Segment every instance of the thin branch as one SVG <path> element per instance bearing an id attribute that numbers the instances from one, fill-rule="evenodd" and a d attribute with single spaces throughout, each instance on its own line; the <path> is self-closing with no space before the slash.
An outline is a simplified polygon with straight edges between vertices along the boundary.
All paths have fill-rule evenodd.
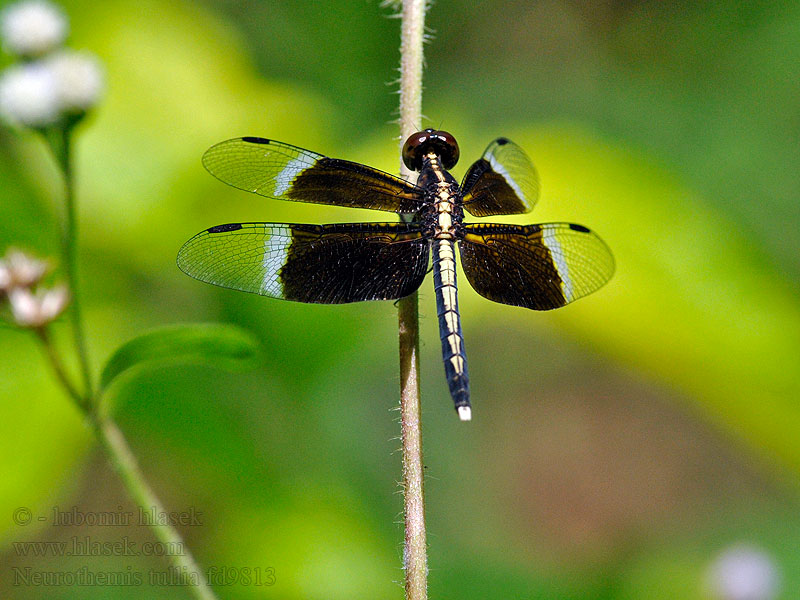
<path id="1" fill-rule="evenodd" d="M 79 360 L 85 392 L 80 392 L 69 377 L 46 329 L 42 327 L 36 329 L 51 364 L 60 383 L 91 423 L 111 463 L 119 475 L 132 499 L 145 511 L 155 510 L 157 514 L 165 514 L 166 510 L 147 482 L 126 440 L 114 421 L 100 410 L 100 399 L 92 385 L 80 306 L 80 296 L 77 278 L 77 257 L 76 252 L 77 230 L 76 207 L 71 157 L 71 126 L 55 127 L 46 132 L 46 137 L 63 173 L 66 192 L 66 214 L 62 237 L 64 266 L 72 297 L 71 316 L 74 346 Z M 155 536 L 170 551 L 169 559 L 192 594 L 200 600 L 216 600 L 216 596 L 176 528 L 170 524 L 154 522 L 150 524 Z"/>
<path id="2" fill-rule="evenodd" d="M 46 355 L 61 385 L 87 418 L 91 424 L 112 465 L 119 475 L 132 499 L 145 511 L 154 510 L 157 515 L 166 514 L 166 510 L 161 502 L 149 486 L 123 434 L 110 418 L 103 417 L 97 409 L 99 402 L 81 395 L 72 382 L 65 369 L 46 327 L 39 327 L 34 329 L 41 342 Z M 194 596 L 200 600 L 217 600 L 207 581 L 205 575 L 200 569 L 177 530 L 170 523 L 150 523 L 156 537 L 170 552 L 169 559 Z"/>
<path id="3" fill-rule="evenodd" d="M 84 413 L 90 410 L 90 401 L 80 393 L 69 377 L 57 352 L 53 344 L 46 326 L 34 328 L 34 331 L 40 340 L 48 360 L 58 380 L 67 393 Z"/>
<path id="4" fill-rule="evenodd" d="M 74 344 L 79 363 L 86 397 L 91 398 L 93 394 L 91 375 L 85 341 L 82 317 L 81 297 L 77 272 L 77 249 L 78 227 L 74 189 L 74 175 L 72 165 L 72 126 L 60 125 L 47 131 L 47 138 L 62 171 L 65 185 L 65 217 L 62 235 L 62 249 L 64 266 L 67 282 L 72 298 L 71 305 L 69 310 Z"/>
<path id="5" fill-rule="evenodd" d="M 129 446 L 122 433 L 112 420 L 100 417 L 93 413 L 92 423 L 101 442 L 110 460 L 135 502 L 146 511 L 154 510 L 156 515 L 166 514 L 166 509 L 147 483 Z M 201 570 L 177 530 L 169 524 L 154 522 L 150 526 L 156 537 L 170 553 L 169 558 L 184 582 L 195 597 L 201 600 L 216 600 L 216 596 L 207 582 L 205 574 Z"/>
<path id="6" fill-rule="evenodd" d="M 405 536 L 404 559 L 406 600 L 427 600 L 427 548 L 424 510 L 423 465 L 419 381 L 419 338 L 418 295 L 415 293 L 398 301 L 399 340 L 401 396 L 400 400 L 402 441 Z M 400 104 L 401 144 L 413 133 L 421 128 L 421 115 L 424 23 L 427 0 L 404 0 L 402 10 Z M 401 174 L 408 179 L 412 174 L 401 162 Z"/>

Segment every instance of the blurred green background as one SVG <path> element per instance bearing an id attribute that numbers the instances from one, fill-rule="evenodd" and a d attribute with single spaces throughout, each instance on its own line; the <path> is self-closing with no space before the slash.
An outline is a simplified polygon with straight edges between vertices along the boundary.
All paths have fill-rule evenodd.
<path id="1" fill-rule="evenodd" d="M 457 2 L 438 0 L 427 18 L 434 39 L 426 46 L 425 125 L 447 129 L 460 140 L 459 177 L 493 137 L 508 136 L 527 150 L 541 174 L 543 194 L 534 214 L 503 220 L 515 222 L 574 221 L 596 229 L 616 253 L 617 274 L 599 293 L 551 314 L 498 305 L 480 297 L 461 279 L 461 309 L 473 384 L 474 422 L 458 423 L 443 376 L 431 282 L 421 288 L 423 404 L 431 598 L 578 598 L 627 599 L 708 598 L 708 570 L 722 551 L 741 542 L 765 551 L 783 580 L 779 598 L 797 598 L 800 587 L 800 186 L 800 89 L 800 5 L 796 2 Z M 97 371 L 115 347 L 151 326 L 192 321 L 228 321 L 252 330 L 266 347 L 262 369 L 242 375 L 173 365 L 139 375 L 118 397 L 118 418 L 154 487 L 171 510 L 202 512 L 202 525 L 181 530 L 203 567 L 274 568 L 275 586 L 220 586 L 220 597 L 302 599 L 402 598 L 402 559 L 396 311 L 391 302 L 330 307 L 281 302 L 208 286 L 187 278 L 174 265 L 182 242 L 208 226 L 237 221 L 322 222 L 387 219 L 385 214 L 274 202 L 224 186 L 202 170 L 199 156 L 213 143 L 240 135 L 264 136 L 397 172 L 397 106 L 398 22 L 377 2 L 76 0 L 64 3 L 72 25 L 71 46 L 95 51 L 107 69 L 107 97 L 78 134 L 76 159 L 80 208 L 82 277 L 92 362 Z M 14 541 L 152 540 L 146 527 L 54 527 L 51 510 L 125 511 L 134 509 L 82 420 L 56 387 L 31 336 L 0 327 L 0 598 L 189 598 L 184 588 L 14 586 L 10 569 L 164 572 L 163 557 L 24 557 Z M 0 128 L 0 248 L 15 244 L 46 256 L 58 251 L 59 178 L 40 141 L 30 134 Z M 12 511 L 23 506 L 47 518 L 26 527 L 13 525 Z"/>

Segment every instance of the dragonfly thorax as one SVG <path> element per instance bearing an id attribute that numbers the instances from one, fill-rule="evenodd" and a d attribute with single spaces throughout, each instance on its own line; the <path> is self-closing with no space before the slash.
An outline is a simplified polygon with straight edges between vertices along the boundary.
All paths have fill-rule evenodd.
<path id="1" fill-rule="evenodd" d="M 453 240 L 460 237 L 463 218 L 463 210 L 461 206 L 461 193 L 459 184 L 443 165 L 440 156 L 433 151 L 429 151 L 423 158 L 417 185 L 424 190 L 424 207 L 419 215 L 420 220 L 427 235 L 436 239 L 448 239 Z"/>

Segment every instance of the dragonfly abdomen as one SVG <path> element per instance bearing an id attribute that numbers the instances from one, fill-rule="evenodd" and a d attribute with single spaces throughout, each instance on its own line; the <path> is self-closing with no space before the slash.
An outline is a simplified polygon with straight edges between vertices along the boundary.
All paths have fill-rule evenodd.
<path id="1" fill-rule="evenodd" d="M 446 376 L 450 392 L 461 420 L 469 420 L 471 416 L 467 363 L 458 307 L 454 242 L 449 239 L 436 239 L 434 243 L 434 254 L 433 258 L 435 291 L 442 349 Z"/>

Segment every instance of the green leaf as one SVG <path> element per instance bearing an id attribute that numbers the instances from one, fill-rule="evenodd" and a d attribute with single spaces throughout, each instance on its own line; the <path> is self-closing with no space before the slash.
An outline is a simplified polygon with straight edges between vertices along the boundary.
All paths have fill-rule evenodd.
<path id="1" fill-rule="evenodd" d="M 224 324 L 182 324 L 155 329 L 129 341 L 116 350 L 105 366 L 101 378 L 101 393 L 106 391 L 112 383 L 122 375 L 135 368 L 172 362 L 181 363 L 203 364 L 230 371 L 243 371 L 255 367 L 259 353 L 259 343 L 252 334 L 238 327 Z"/>

